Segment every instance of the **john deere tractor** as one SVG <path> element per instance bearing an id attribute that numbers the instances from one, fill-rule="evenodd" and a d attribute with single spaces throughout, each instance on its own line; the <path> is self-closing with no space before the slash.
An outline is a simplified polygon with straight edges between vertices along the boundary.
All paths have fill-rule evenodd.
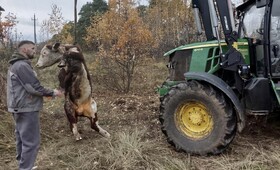
<path id="1" fill-rule="evenodd" d="M 169 70 L 169 75 L 167 79 L 159 89 L 160 99 L 161 102 L 159 119 L 161 123 L 163 133 L 167 136 L 167 141 L 175 147 L 177 151 L 181 150 L 191 154 L 205 155 L 212 154 L 218 154 L 224 151 L 233 140 L 237 132 L 242 132 L 247 126 L 246 118 L 250 115 L 265 116 L 275 113 L 279 109 L 280 99 L 280 55 L 279 51 L 280 39 L 280 0 L 249 0 L 242 4 L 234 8 L 230 0 L 193 0 L 192 5 L 198 32 L 204 33 L 207 41 L 189 44 L 178 47 L 166 53 L 165 56 L 170 58 L 167 65 Z"/>

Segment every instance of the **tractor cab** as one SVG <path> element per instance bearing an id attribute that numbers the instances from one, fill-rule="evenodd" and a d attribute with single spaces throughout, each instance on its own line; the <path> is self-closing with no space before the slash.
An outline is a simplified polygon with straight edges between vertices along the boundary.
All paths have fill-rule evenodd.
<path id="1" fill-rule="evenodd" d="M 240 23 L 239 27 L 241 37 L 245 37 L 252 40 L 254 46 L 255 46 L 254 52 L 256 62 L 256 66 L 252 67 L 256 69 L 256 75 L 261 76 L 265 75 L 265 66 L 267 66 L 268 75 L 269 75 L 275 79 L 279 79 L 280 77 L 280 16 L 280 10 L 279 12 L 280 5 L 280 1 L 271 1 L 272 7 L 266 7 L 264 2 L 259 4 L 252 1 L 248 1 L 237 8 L 237 11 L 239 11 L 239 15 Z M 264 53 L 265 49 L 264 48 L 264 42 L 269 43 L 268 48 L 269 53 Z M 266 65 L 264 58 L 266 54 L 268 59 Z"/>
<path id="2" fill-rule="evenodd" d="M 280 77 L 280 9 L 280 1 L 273 1 L 272 9 L 271 12 L 270 31 L 270 50 L 271 62 L 271 66 L 272 76 Z"/>

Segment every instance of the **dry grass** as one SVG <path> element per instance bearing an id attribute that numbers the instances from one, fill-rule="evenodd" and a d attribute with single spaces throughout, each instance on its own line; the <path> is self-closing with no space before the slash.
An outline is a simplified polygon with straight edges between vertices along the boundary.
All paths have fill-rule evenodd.
<path id="1" fill-rule="evenodd" d="M 41 146 L 36 163 L 40 170 L 109 170 L 237 170 L 262 170 L 279 169 L 280 165 L 280 140 L 279 121 L 274 121 L 276 118 L 265 127 L 257 126 L 252 126 L 242 134 L 238 134 L 233 142 L 227 150 L 221 155 L 207 157 L 201 156 L 191 156 L 185 153 L 174 152 L 174 148 L 169 145 L 161 131 L 158 119 L 158 109 L 159 103 L 158 96 L 155 92 L 155 87 L 159 85 L 165 78 L 166 72 L 164 63 L 151 60 L 137 69 L 136 75 L 137 77 L 133 85 L 133 92 L 129 94 L 116 94 L 97 87 L 102 85 L 95 84 L 94 95 L 99 107 L 99 113 L 100 125 L 111 133 L 111 138 L 107 139 L 101 136 L 96 132 L 91 130 L 89 124 L 89 120 L 85 118 L 81 118 L 78 124 L 83 140 L 76 142 L 70 131 L 63 109 L 63 99 L 50 100 L 46 100 L 44 108 L 40 114 L 41 122 Z M 10 114 L 3 110 L 0 114 L 0 170 L 8 170 L 16 169 L 14 138 L 13 133 L 13 120 Z M 44 85 L 51 87 L 56 87 L 55 78 L 55 71 L 48 74 L 44 71 L 39 71 L 39 75 Z"/>

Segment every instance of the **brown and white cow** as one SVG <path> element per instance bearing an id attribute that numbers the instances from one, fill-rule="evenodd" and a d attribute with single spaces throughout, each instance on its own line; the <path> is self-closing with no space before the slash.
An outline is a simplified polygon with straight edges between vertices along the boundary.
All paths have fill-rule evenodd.
<path id="1" fill-rule="evenodd" d="M 65 92 L 65 98 L 64 109 L 66 113 L 68 119 L 70 123 L 70 127 L 77 141 L 78 140 L 82 139 L 77 129 L 77 125 L 78 117 L 81 116 L 89 118 L 91 123 L 91 128 L 95 130 L 105 137 L 110 137 L 110 134 L 99 126 L 97 116 L 97 107 L 95 102 L 92 97 L 92 86 L 89 73 L 85 61 L 84 57 L 82 53 L 78 47 L 73 45 L 62 45 L 57 43 L 52 46 L 47 44 L 41 51 L 39 59 L 35 67 L 42 68 L 48 67 L 56 63 L 60 62 L 59 67 L 61 67 L 60 71 L 58 76 L 61 88 L 63 88 Z"/>

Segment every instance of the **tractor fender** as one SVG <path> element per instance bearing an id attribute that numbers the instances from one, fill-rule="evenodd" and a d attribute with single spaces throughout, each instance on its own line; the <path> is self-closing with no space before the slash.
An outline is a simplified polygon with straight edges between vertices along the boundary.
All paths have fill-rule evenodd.
<path id="1" fill-rule="evenodd" d="M 237 113 L 238 121 L 238 131 L 240 132 L 244 129 L 246 122 L 245 113 L 244 109 L 241 104 L 240 101 L 231 88 L 228 84 L 227 84 L 220 78 L 212 74 L 203 72 L 188 72 L 184 74 L 184 75 L 187 81 L 190 80 L 194 80 L 203 81 L 208 83 L 214 86 L 223 92 L 231 101 L 234 106 Z"/>

